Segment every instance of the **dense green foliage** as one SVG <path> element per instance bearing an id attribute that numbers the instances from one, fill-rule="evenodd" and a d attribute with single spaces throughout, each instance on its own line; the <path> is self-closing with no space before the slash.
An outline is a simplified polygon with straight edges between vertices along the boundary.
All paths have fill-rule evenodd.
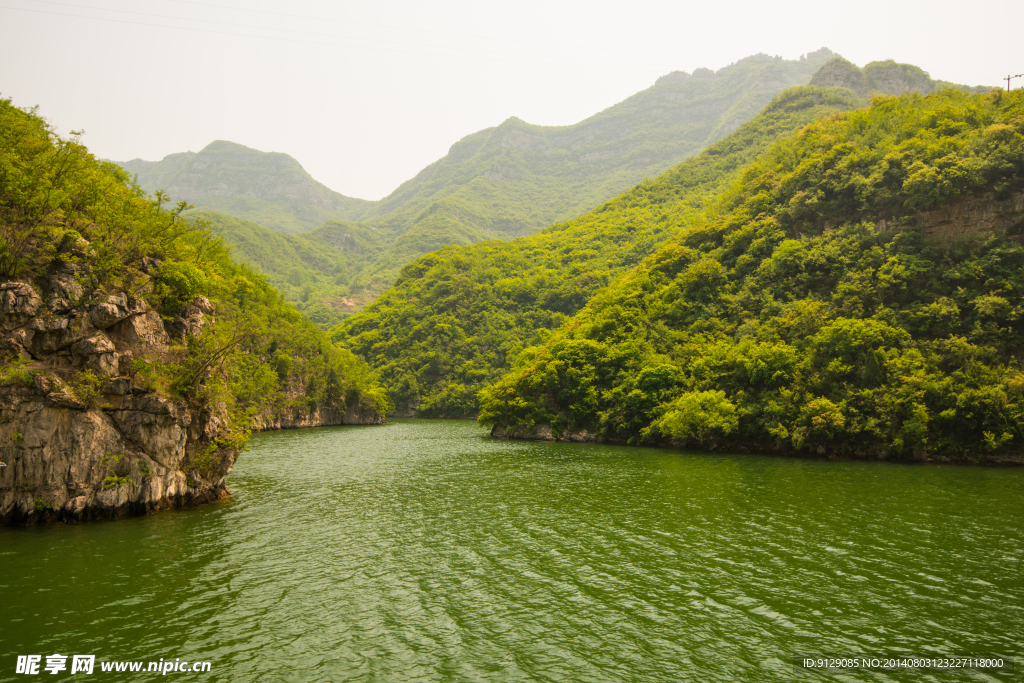
<path id="1" fill-rule="evenodd" d="M 763 113 L 705 151 L 655 179 L 647 181 L 580 218 L 550 227 L 542 233 L 506 242 L 492 241 L 466 247 L 449 247 L 416 260 L 403 269 L 396 284 L 367 309 L 331 333 L 378 369 L 400 412 L 411 406 L 421 415 L 446 416 L 476 415 L 478 391 L 501 375 L 524 347 L 541 343 L 570 316 L 583 307 L 591 296 L 623 271 L 637 265 L 737 177 L 738 172 L 777 139 L 822 116 L 860 104 L 848 90 L 796 87 L 775 98 Z"/>
<path id="2" fill-rule="evenodd" d="M 323 404 L 339 410 L 354 402 L 383 409 L 387 398 L 370 377 L 369 369 L 349 352 L 332 346 L 322 331 L 309 322 L 254 270 L 231 261 L 223 244 L 200 223 L 183 220 L 184 202 L 169 211 L 161 194 L 150 199 L 118 165 L 97 161 L 74 137 L 62 139 L 35 113 L 19 109 L 0 99 L 0 281 L 19 279 L 35 283 L 41 292 L 49 292 L 48 274 L 58 267 L 74 269 L 82 292 L 75 301 L 66 302 L 70 310 L 99 301 L 118 290 L 144 299 L 168 320 L 173 320 L 201 295 L 209 298 L 215 309 L 199 335 L 182 334 L 177 345 L 160 358 L 142 359 L 136 367 L 155 388 L 227 419 L 221 444 L 234 447 L 244 441 L 255 415 L 298 401 L 307 411 Z"/>
<path id="3" fill-rule="evenodd" d="M 326 330 L 368 303 L 366 290 L 351 287 L 351 273 L 358 272 L 362 264 L 364 245 L 373 244 L 378 236 L 361 225 L 330 220 L 315 231 L 295 235 L 272 231 L 260 225 L 224 214 L 210 211 L 191 211 L 184 215 L 190 220 L 202 221 L 229 246 L 232 258 L 253 268 L 266 276 L 267 280 L 312 321 Z"/>
<path id="4" fill-rule="evenodd" d="M 978 231 L 953 240 L 924 232 L 918 211 L 988 190 L 997 201 L 1024 187 L 1024 91 L 970 96 L 947 89 L 930 95 L 876 98 L 870 108 L 828 117 L 779 143 L 743 173 L 742 181 L 693 224 L 601 294 L 546 342 L 521 354 L 513 370 L 481 395 L 481 422 L 526 431 L 548 423 L 556 434 L 588 429 L 612 438 L 643 442 L 673 442 L 706 448 L 724 446 L 902 456 L 936 453 L 977 458 L 980 448 L 1020 447 L 1024 434 L 1024 378 L 1019 359 L 1024 347 L 1024 249 L 1017 238 Z"/>

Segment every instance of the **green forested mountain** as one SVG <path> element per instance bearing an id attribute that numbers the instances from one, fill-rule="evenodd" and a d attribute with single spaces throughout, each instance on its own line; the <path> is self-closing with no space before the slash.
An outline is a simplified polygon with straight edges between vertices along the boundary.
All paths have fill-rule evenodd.
<path id="1" fill-rule="evenodd" d="M 786 60 L 761 54 L 746 58 L 719 70 L 698 69 L 692 74 L 674 72 L 660 78 L 655 85 L 579 123 L 561 127 L 536 126 L 513 117 L 498 126 L 474 133 L 454 144 L 448 154 L 369 209 L 364 220 L 394 235 L 393 243 L 362 277 L 363 282 L 376 278 L 388 286 L 399 268 L 416 256 L 445 246 L 532 234 L 554 222 L 575 217 L 643 180 L 658 174 L 723 137 L 757 114 L 774 96 L 789 87 L 805 84 L 833 53 L 824 48 L 799 60 Z"/>
<path id="2" fill-rule="evenodd" d="M 342 196 L 313 179 L 296 160 L 286 154 L 261 152 L 232 142 L 214 141 L 197 153 L 187 152 L 169 155 L 162 160 L 154 162 L 137 159 L 118 163 L 129 173 L 137 175 L 138 184 L 147 192 L 165 191 L 174 201 L 187 201 L 198 209 L 215 211 L 256 223 L 275 231 L 297 233 L 313 230 L 328 220 L 358 220 L 373 202 Z"/>
<path id="3" fill-rule="evenodd" d="M 928 95 L 876 98 L 870 108 L 823 118 L 780 142 L 743 172 L 740 182 L 640 265 L 596 296 L 555 334 L 519 356 L 512 371 L 481 394 L 481 422 L 524 435 L 546 424 L 557 437 L 584 430 L 609 438 L 641 442 L 871 456 L 982 458 L 990 452 L 1020 448 L 1024 437 L 1024 245 L 1024 91 L 971 96 L 948 89 Z"/>
<path id="4" fill-rule="evenodd" d="M 0 99 L 0 283 L 23 284 L 44 293 L 62 291 L 48 301 L 40 320 L 72 333 L 90 310 L 116 309 L 109 298 L 159 313 L 158 320 L 174 321 L 192 315 L 202 320 L 155 356 L 133 359 L 132 368 L 149 390 L 184 402 L 199 413 L 218 416 L 217 446 L 238 448 L 244 441 L 256 415 L 279 409 L 309 411 L 323 407 L 343 411 L 357 404 L 382 414 L 388 401 L 365 364 L 348 351 L 332 346 L 324 332 L 309 322 L 253 269 L 230 260 L 226 246 L 199 222 L 183 220 L 184 202 L 169 210 L 160 198 L 152 199 L 118 165 L 97 160 L 75 138 L 61 139 L 40 116 Z M 32 360 L 5 357 L 8 349 L 23 348 L 17 340 L 4 337 L 4 382 L 23 380 L 32 385 L 32 373 L 49 373 L 94 390 L 104 378 L 72 366 L 18 368 Z M 65 279 L 59 288 L 53 284 L 58 274 Z M 212 315 L 203 319 L 197 305 Z"/>
<path id="5" fill-rule="evenodd" d="M 325 329 L 337 324 L 347 315 L 368 305 L 366 290 L 351 287 L 352 272 L 359 272 L 365 251 L 372 248 L 380 238 L 378 233 L 361 225 L 339 221 L 328 221 L 316 230 L 300 234 L 291 234 L 272 231 L 258 224 L 217 212 L 200 210 L 187 213 L 188 220 L 199 221 L 224 240 L 230 248 L 232 258 L 265 274 L 268 282 L 278 290 L 313 322 Z"/>
<path id="6" fill-rule="evenodd" d="M 862 104 L 850 91 L 802 86 L 782 93 L 758 116 L 695 157 L 574 220 L 555 225 L 538 234 L 509 241 L 490 241 L 467 247 L 449 247 L 422 257 L 403 268 L 396 284 L 365 311 L 331 332 L 379 370 L 399 411 L 414 410 L 419 414 L 451 417 L 477 414 L 476 393 L 504 372 L 523 347 L 541 343 L 597 291 L 622 272 L 637 265 L 735 179 L 739 170 L 777 139 L 814 120 Z"/>
<path id="7" fill-rule="evenodd" d="M 530 234 L 551 223 L 583 213 L 646 177 L 652 177 L 739 126 L 788 85 L 804 84 L 813 77 L 816 85 L 848 87 L 863 95 L 917 90 L 923 92 L 948 84 L 933 80 L 916 66 L 876 61 L 861 69 L 823 49 L 795 62 L 755 55 L 716 72 L 700 69 L 691 74 L 676 72 L 661 78 L 654 86 L 576 125 L 561 127 L 534 126 L 515 118 L 462 139 L 445 156 L 377 203 L 343 197 L 318 184 L 288 155 L 268 154 L 220 141 L 200 152 L 172 155 L 160 162 L 131 161 L 124 164 L 148 191 L 163 189 L 207 211 L 215 211 L 279 231 L 300 233 L 314 242 L 286 239 L 250 225 L 205 215 L 234 247 L 239 258 L 259 269 L 293 301 L 323 325 L 362 308 L 393 282 L 401 266 L 420 254 L 446 246 Z M 330 253 L 340 243 L 343 254 Z"/>
<path id="8" fill-rule="evenodd" d="M 796 61 L 756 54 L 715 72 L 705 69 L 667 74 L 650 88 L 579 123 L 560 127 L 535 126 L 513 117 L 498 126 L 474 133 L 454 144 L 448 154 L 378 202 L 356 200 L 334 193 L 310 178 L 294 159 L 282 154 L 268 154 L 219 140 L 198 153 L 173 154 L 156 163 L 137 160 L 121 163 L 147 191 L 165 190 L 175 201 L 183 198 L 202 210 L 215 211 L 284 232 L 307 233 L 330 219 L 362 226 L 357 259 L 347 258 L 346 282 L 358 299 L 373 297 L 392 283 L 402 265 L 419 255 L 447 246 L 531 234 L 557 221 L 577 216 L 648 177 L 653 177 L 726 135 L 760 111 L 772 98 L 787 87 L 805 84 L 833 53 L 824 48 Z M 292 267 L 305 268 L 298 260 L 289 265 L 279 258 L 276 271 L 265 271 L 276 283 L 285 280 Z"/>

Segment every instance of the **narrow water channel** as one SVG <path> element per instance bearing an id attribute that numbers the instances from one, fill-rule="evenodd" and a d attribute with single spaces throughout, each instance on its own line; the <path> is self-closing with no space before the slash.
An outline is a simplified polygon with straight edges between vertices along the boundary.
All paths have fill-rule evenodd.
<path id="1" fill-rule="evenodd" d="M 843 462 L 572 444 L 536 444 L 492 440 L 472 422 L 394 420 L 387 426 L 326 428 L 256 435 L 228 480 L 235 497 L 217 506 L 107 522 L 0 530 L 0 681 L 29 680 L 15 673 L 16 655 L 95 654 L 98 661 L 175 659 L 212 662 L 210 673 L 175 676 L 205 681 L 909 681 L 1016 680 L 1015 675 L 977 672 L 858 672 L 840 676 L 793 668 L 793 654 L 1024 654 L 1024 469 Z M 148 680 L 159 675 L 103 673 L 97 667 L 91 681 Z"/>

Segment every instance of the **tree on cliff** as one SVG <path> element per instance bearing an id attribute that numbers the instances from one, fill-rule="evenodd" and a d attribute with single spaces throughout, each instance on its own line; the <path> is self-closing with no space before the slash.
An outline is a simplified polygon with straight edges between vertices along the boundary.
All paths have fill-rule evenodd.
<path id="1" fill-rule="evenodd" d="M 232 261 L 222 240 L 213 236 L 201 221 L 184 221 L 181 214 L 189 207 L 183 201 L 167 209 L 168 198 L 160 192 L 150 198 L 120 166 L 95 159 L 81 143 L 77 132 L 63 139 L 33 110 L 20 109 L 0 99 L 0 282 L 18 280 L 48 293 L 50 311 L 74 313 L 119 292 L 157 309 L 177 338 L 165 355 L 137 360 L 135 368 L 152 388 L 172 397 L 193 403 L 198 409 L 223 412 L 227 422 L 223 444 L 236 448 L 245 440 L 255 415 L 271 410 L 299 408 L 308 411 L 323 406 L 342 411 L 357 405 L 365 412 L 383 415 L 388 401 L 367 367 L 346 351 L 334 348 L 327 339 L 257 273 Z M 284 353 L 292 359 L 286 373 L 280 375 L 275 358 Z M 320 378 L 330 374 L 336 380 L 330 389 Z"/>

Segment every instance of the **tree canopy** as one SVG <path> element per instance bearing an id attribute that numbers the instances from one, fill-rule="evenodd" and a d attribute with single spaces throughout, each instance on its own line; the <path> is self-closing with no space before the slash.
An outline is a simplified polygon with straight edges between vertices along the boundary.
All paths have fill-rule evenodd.
<path id="1" fill-rule="evenodd" d="M 939 453 L 976 459 L 989 450 L 1019 446 L 1024 436 L 1024 377 L 1020 365 L 1024 324 L 1024 252 L 1016 226 L 994 232 L 968 220 L 960 237 L 927 230 L 925 212 L 969 198 L 993 204 L 1019 195 L 1024 185 L 1024 92 L 973 95 L 946 89 L 926 96 L 876 97 L 869 108 L 826 116 L 779 142 L 744 171 L 739 182 L 636 268 L 599 293 L 554 335 L 520 355 L 509 373 L 481 392 L 481 422 L 527 433 L 546 423 L 559 435 L 588 428 L 608 438 L 645 443 L 671 442 L 704 448 L 737 447 L 903 456 Z"/>
<path id="2" fill-rule="evenodd" d="M 600 289 L 637 264 L 688 223 L 777 138 L 823 116 L 860 105 L 860 101 L 848 90 L 801 86 L 776 97 L 761 114 L 700 154 L 654 179 L 646 181 L 577 219 L 553 225 L 538 234 L 505 242 L 491 241 L 469 246 L 452 246 L 421 257 L 403 268 L 395 285 L 363 312 L 344 322 L 330 333 L 379 370 L 398 411 L 411 410 L 420 415 L 458 417 L 478 414 L 477 393 L 504 373 L 523 348 L 542 343 Z"/>

